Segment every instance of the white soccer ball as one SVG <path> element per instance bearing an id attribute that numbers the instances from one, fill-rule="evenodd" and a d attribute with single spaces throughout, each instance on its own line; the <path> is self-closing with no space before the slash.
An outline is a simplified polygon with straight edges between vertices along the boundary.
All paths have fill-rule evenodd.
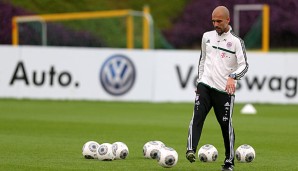
<path id="1" fill-rule="evenodd" d="M 205 162 L 212 162 L 216 161 L 216 160 L 218 156 L 218 152 L 216 148 L 213 145 L 209 144 L 205 144 L 207 145 L 203 145 L 199 150 L 198 153 L 198 157 L 200 161 Z"/>
<path id="2" fill-rule="evenodd" d="M 106 161 L 111 161 L 115 159 L 115 156 L 113 152 L 112 145 L 113 144 L 108 143 L 104 143 L 102 144 L 101 144 L 97 150 L 97 156 L 99 160 Z"/>
<path id="3" fill-rule="evenodd" d="M 112 149 L 115 156 L 115 159 L 124 159 L 128 156 L 129 152 L 129 150 L 126 144 L 122 142 L 116 142 L 112 144 Z"/>
<path id="4" fill-rule="evenodd" d="M 146 143 L 145 144 L 143 147 L 143 154 L 145 158 L 154 159 L 156 159 L 159 149 L 162 149 L 160 148 L 165 147 L 165 144 L 163 142 L 159 141 L 150 141 Z"/>
<path id="5" fill-rule="evenodd" d="M 97 150 L 99 146 L 99 145 L 100 144 L 95 141 L 90 141 L 86 142 L 83 146 L 82 151 L 82 155 L 83 153 L 84 158 L 89 159 L 96 159 L 97 157 Z"/>
<path id="6" fill-rule="evenodd" d="M 252 162 L 255 158 L 256 156 L 255 151 L 252 146 L 251 146 L 247 144 L 242 144 L 244 145 L 239 146 L 236 151 L 236 159 L 241 162 Z"/>
<path id="7" fill-rule="evenodd" d="M 176 165 L 178 161 L 178 153 L 172 148 L 168 147 L 164 147 L 160 149 L 159 150 L 157 157 L 158 164 L 163 167 L 168 168 L 172 167 Z"/>

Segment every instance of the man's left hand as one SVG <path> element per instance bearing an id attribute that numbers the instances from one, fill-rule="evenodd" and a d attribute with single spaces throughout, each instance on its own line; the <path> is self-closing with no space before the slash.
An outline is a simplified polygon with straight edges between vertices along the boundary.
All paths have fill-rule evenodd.
<path id="1" fill-rule="evenodd" d="M 225 91 L 229 94 L 231 95 L 234 94 L 236 89 L 235 84 L 235 80 L 232 78 L 228 77 L 226 86 Z"/>

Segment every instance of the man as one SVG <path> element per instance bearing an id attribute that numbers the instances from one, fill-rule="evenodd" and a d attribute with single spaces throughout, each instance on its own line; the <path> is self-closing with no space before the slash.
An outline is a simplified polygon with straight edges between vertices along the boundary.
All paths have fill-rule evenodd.
<path id="1" fill-rule="evenodd" d="M 215 30 L 204 33 L 202 40 L 201 54 L 199 60 L 197 85 L 193 116 L 190 122 L 188 134 L 186 158 L 191 162 L 195 162 L 195 155 L 205 119 L 212 107 L 215 113 L 217 120 L 220 125 L 224 141 L 225 155 L 224 165 L 222 165 L 222 171 L 233 171 L 234 167 L 234 139 L 235 141 L 234 130 L 232 124 L 232 117 L 235 95 L 234 95 L 236 87 L 237 81 L 243 77 L 248 69 L 245 49 L 243 40 L 242 40 L 232 32 L 232 28 L 229 24 L 230 20 L 229 11 L 225 6 L 217 6 L 212 13 L 212 21 Z"/>

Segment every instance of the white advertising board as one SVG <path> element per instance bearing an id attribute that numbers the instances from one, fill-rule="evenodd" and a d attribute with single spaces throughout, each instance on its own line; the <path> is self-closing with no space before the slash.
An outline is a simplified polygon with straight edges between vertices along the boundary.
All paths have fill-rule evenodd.
<path id="1" fill-rule="evenodd" d="M 180 102 L 189 101 L 193 101 L 195 94 L 195 84 L 197 77 L 197 65 L 199 60 L 200 52 L 198 51 L 157 51 L 155 56 L 156 56 L 155 68 L 154 73 L 155 71 L 154 81 L 155 83 L 153 92 L 154 94 L 154 101 L 182 101 Z"/>
<path id="2" fill-rule="evenodd" d="M 1 88 L 0 97 L 27 98 L 54 99 L 74 99 L 107 100 L 133 100 L 150 101 L 152 98 L 151 86 L 152 80 L 152 69 L 153 61 L 148 53 L 142 53 L 134 51 L 132 56 L 132 51 L 110 49 L 103 49 L 59 48 L 25 47 L 16 48 L 10 47 L 0 47 L 1 54 L 6 53 L 0 57 L 0 74 L 1 72 L 0 83 Z M 105 90 L 100 78 L 101 70 L 104 66 L 106 70 L 102 72 L 105 78 L 111 81 L 110 85 L 118 88 L 119 91 L 114 95 Z M 130 87 L 124 87 L 131 82 Z M 132 62 L 133 70 L 129 62 Z M 121 79 L 120 76 L 121 72 L 123 72 Z M 113 75 L 109 72 L 114 72 Z"/>
<path id="3" fill-rule="evenodd" d="M 71 99 L 94 100 L 121 101 L 140 101 L 163 102 L 192 102 L 194 97 L 195 83 L 197 75 L 197 67 L 200 51 L 156 50 L 134 50 L 116 49 L 82 48 L 33 47 L 25 46 L 16 47 L 6 46 L 0 46 L 0 98 L 22 98 L 45 99 Z M 246 76 L 240 81 L 236 95 L 236 102 L 251 103 L 285 103 L 298 104 L 297 86 L 298 82 L 298 53 L 269 53 L 247 52 L 248 58 L 249 70 Z"/>
<path id="4" fill-rule="evenodd" d="M 298 54 L 296 53 L 248 53 L 249 70 L 247 74 L 239 83 L 239 87 L 237 95 L 238 102 L 249 102 L 272 103 L 298 103 L 297 87 L 298 81 Z"/>

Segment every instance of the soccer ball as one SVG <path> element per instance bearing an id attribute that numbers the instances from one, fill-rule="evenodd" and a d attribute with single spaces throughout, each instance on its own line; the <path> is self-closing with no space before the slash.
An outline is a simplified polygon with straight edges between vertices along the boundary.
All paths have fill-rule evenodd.
<path id="1" fill-rule="evenodd" d="M 97 150 L 97 156 L 99 160 L 106 161 L 111 161 L 115 159 L 115 155 L 113 154 L 112 145 L 113 144 L 108 143 L 104 143 L 102 144 L 101 144 Z"/>
<path id="2" fill-rule="evenodd" d="M 204 145 L 199 149 L 198 154 L 198 159 L 199 157 L 200 161 L 205 162 L 212 162 L 216 161 L 216 160 L 218 156 L 218 152 L 216 148 L 212 145 L 211 144 L 208 144 Z"/>
<path id="3" fill-rule="evenodd" d="M 129 152 L 128 148 L 126 144 L 122 142 L 116 142 L 112 144 L 112 149 L 115 156 L 115 159 L 124 159 L 128 156 Z"/>
<path id="4" fill-rule="evenodd" d="M 176 165 L 178 161 L 178 153 L 172 148 L 168 147 L 164 147 L 162 148 L 158 151 L 157 160 L 159 165 L 163 167 L 168 168 L 172 167 Z"/>
<path id="5" fill-rule="evenodd" d="M 98 143 L 94 141 L 90 141 L 86 142 L 83 146 L 82 151 L 82 155 L 83 153 L 84 158 L 89 159 L 96 159 L 97 157 L 97 152 L 96 152 L 99 146 L 99 143 Z"/>
<path id="6" fill-rule="evenodd" d="M 239 146 L 236 151 L 236 159 L 241 162 L 252 162 L 255 158 L 256 157 L 255 150 L 250 145 L 246 144 Z"/>
<path id="7" fill-rule="evenodd" d="M 143 147 L 143 154 L 145 158 L 154 159 L 156 159 L 158 152 L 160 148 L 165 147 L 165 144 L 163 142 L 159 141 L 150 141 L 146 143 L 145 144 Z"/>

